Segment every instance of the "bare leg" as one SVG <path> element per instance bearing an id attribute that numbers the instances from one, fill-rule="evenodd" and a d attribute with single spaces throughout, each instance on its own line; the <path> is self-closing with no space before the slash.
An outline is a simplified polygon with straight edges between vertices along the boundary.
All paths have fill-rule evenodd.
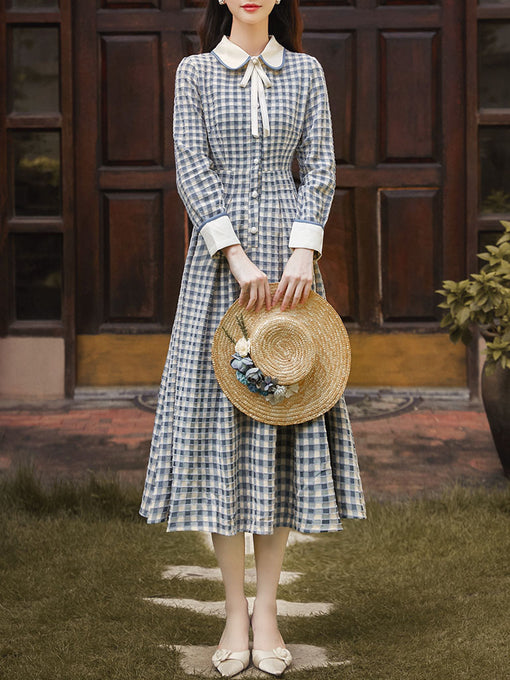
<path id="1" fill-rule="evenodd" d="M 245 550 L 244 533 L 239 533 L 234 536 L 226 536 L 215 533 L 211 533 L 216 556 L 222 575 L 225 591 L 226 624 L 218 648 L 228 649 L 234 652 L 248 650 L 249 646 L 249 624 L 248 605 L 244 590 Z"/>
<path id="2" fill-rule="evenodd" d="M 270 650 L 277 647 L 284 647 L 284 642 L 278 629 L 276 606 L 277 589 L 281 571 L 285 549 L 290 528 L 284 527 L 277 527 L 272 535 L 253 535 L 257 578 L 257 591 L 252 618 L 253 638 L 253 649 L 262 650 Z"/>

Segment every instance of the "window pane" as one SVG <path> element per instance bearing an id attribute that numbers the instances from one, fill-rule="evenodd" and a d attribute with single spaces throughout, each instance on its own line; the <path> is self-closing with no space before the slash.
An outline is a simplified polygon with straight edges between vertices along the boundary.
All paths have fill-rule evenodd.
<path id="1" fill-rule="evenodd" d="M 479 107 L 510 108 L 510 22 L 481 21 L 479 25 L 478 38 L 478 51 Z"/>
<path id="2" fill-rule="evenodd" d="M 10 0 L 9 6 L 13 9 L 34 9 L 43 8 L 58 9 L 59 5 L 58 0 Z"/>
<path id="3" fill-rule="evenodd" d="M 481 176 L 480 180 L 481 194 L 481 213 L 510 213 L 510 127 L 488 127 L 480 129 L 479 143 Z"/>
<path id="4" fill-rule="evenodd" d="M 11 111 L 21 113 L 38 112 L 59 112 L 59 36 L 57 27 L 25 27 L 12 29 L 12 52 L 10 60 L 9 87 L 9 98 Z"/>
<path id="5" fill-rule="evenodd" d="M 17 131 L 12 134 L 14 157 L 14 198 L 15 214 L 19 216 L 38 216 L 59 215 L 61 202 L 60 134 L 58 131 L 53 132 L 29 131 Z"/>
<path id="6" fill-rule="evenodd" d="M 16 319 L 21 320 L 57 320 L 62 318 L 62 234 L 14 234 L 15 305 Z"/>

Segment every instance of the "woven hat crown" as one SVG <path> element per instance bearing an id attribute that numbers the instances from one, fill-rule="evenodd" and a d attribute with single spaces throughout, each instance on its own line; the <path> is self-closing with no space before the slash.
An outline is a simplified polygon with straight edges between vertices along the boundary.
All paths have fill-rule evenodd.
<path id="1" fill-rule="evenodd" d="M 315 362 L 316 356 L 316 350 L 311 333 L 300 318 L 289 318 L 284 311 L 263 320 L 256 326 L 251 338 L 251 355 L 255 364 L 265 375 L 269 375 L 277 379 L 279 384 L 286 385 L 297 383 L 309 374 Z"/>

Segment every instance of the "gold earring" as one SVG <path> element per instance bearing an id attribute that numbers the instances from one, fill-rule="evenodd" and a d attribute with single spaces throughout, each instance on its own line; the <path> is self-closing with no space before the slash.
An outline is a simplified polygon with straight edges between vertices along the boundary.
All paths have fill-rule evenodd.
<path id="1" fill-rule="evenodd" d="M 281 0 L 276 0 L 275 3 L 276 4 L 280 4 Z"/>
<path id="2" fill-rule="evenodd" d="M 218 0 L 218 2 L 220 5 L 224 5 L 225 4 L 225 0 Z"/>

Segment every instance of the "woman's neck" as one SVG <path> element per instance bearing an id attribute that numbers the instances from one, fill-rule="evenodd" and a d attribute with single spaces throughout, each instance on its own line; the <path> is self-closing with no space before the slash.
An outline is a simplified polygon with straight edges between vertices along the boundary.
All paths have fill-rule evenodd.
<path id="1" fill-rule="evenodd" d="M 267 44 L 269 39 L 268 34 L 268 20 L 252 25 L 245 24 L 238 22 L 233 18 L 232 26 L 229 39 L 248 53 L 253 56 L 259 56 Z"/>

